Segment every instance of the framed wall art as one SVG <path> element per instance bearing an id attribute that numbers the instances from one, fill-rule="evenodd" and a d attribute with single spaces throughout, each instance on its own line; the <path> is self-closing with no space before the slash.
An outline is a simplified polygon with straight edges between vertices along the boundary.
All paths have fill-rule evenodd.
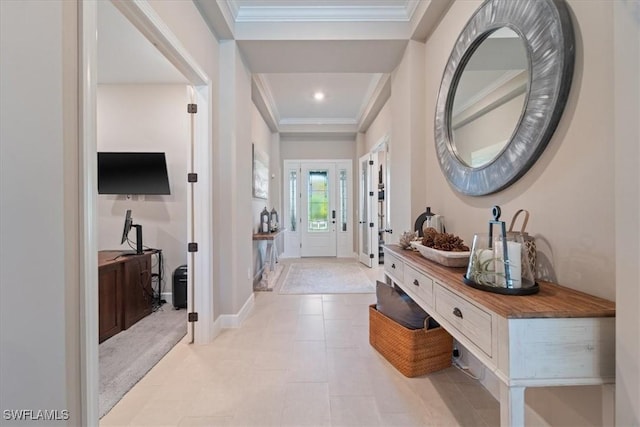
<path id="1" fill-rule="evenodd" d="M 255 144 L 252 144 L 253 168 L 253 198 L 268 199 L 269 175 L 269 159 L 268 155 L 255 147 Z"/>

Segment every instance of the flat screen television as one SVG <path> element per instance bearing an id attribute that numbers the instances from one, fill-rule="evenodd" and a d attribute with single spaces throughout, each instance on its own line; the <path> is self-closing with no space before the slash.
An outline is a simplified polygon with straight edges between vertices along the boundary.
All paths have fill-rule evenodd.
<path id="1" fill-rule="evenodd" d="M 138 195 L 169 195 L 170 191 L 165 154 L 161 152 L 98 152 L 98 194 Z"/>

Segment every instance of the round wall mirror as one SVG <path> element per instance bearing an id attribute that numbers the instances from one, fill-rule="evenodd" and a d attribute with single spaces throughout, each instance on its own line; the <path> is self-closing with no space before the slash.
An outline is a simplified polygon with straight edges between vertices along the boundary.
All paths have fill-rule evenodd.
<path id="1" fill-rule="evenodd" d="M 525 44 L 518 34 L 507 26 L 493 32 L 479 44 L 462 71 L 456 86 L 452 88 L 453 105 L 450 112 L 451 140 L 458 159 L 467 166 L 477 168 L 489 164 L 500 155 L 509 142 L 519 122 L 526 102 L 529 77 L 529 62 Z"/>
<path id="2" fill-rule="evenodd" d="M 574 41 L 571 20 L 564 0 L 486 0 L 468 22 L 457 40 L 444 72 L 436 107 L 435 128 L 436 149 L 441 168 L 451 185 L 461 193 L 474 196 L 489 194 L 502 190 L 517 180 L 533 165 L 548 143 L 561 117 L 570 89 L 574 60 Z"/>

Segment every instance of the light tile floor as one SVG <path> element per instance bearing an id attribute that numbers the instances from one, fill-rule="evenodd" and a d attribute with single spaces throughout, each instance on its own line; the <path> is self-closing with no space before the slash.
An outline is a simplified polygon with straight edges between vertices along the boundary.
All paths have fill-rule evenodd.
<path id="1" fill-rule="evenodd" d="M 499 404 L 481 385 L 453 367 L 418 378 L 406 379 L 370 346 L 368 340 L 368 305 L 375 302 L 375 294 L 285 295 L 278 293 L 274 292 L 255 293 L 255 308 L 241 328 L 224 330 L 210 345 L 190 345 L 183 341 L 167 354 L 100 422 L 101 427 L 114 426 L 491 426 L 499 425 Z M 367 271 L 371 278 L 381 277 L 381 269 Z"/>

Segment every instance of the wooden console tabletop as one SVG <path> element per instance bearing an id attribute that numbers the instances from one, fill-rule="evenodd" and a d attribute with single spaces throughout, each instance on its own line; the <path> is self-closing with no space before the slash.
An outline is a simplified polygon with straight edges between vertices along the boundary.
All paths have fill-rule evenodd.
<path id="1" fill-rule="evenodd" d="M 457 292 L 482 303 L 485 307 L 503 317 L 510 318 L 548 318 L 615 317 L 615 303 L 610 301 L 562 286 L 544 281 L 537 281 L 540 287 L 539 293 L 528 296 L 513 296 L 492 293 L 473 288 L 464 284 L 462 278 L 466 272 L 466 268 L 454 268 L 442 266 L 423 257 L 417 252 L 402 249 L 397 245 L 387 245 L 386 248 L 390 253 L 403 257 L 405 261 L 419 269 L 426 268 L 434 279 L 446 282 L 449 287 Z"/>
<path id="2" fill-rule="evenodd" d="M 253 240 L 255 241 L 268 240 L 274 240 L 282 233 L 287 229 L 283 228 L 273 232 L 265 233 L 254 233 L 253 236 Z"/>

